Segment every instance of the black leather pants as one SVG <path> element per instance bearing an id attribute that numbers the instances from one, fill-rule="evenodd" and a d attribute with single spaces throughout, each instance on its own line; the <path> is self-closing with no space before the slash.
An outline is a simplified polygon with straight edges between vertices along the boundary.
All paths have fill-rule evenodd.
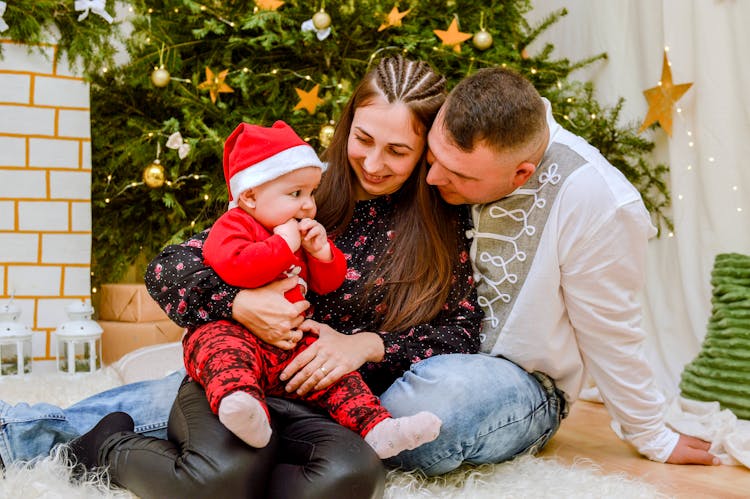
<path id="1" fill-rule="evenodd" d="M 374 451 L 356 434 L 334 422 L 327 415 L 319 413 L 298 402 L 274 398 L 267 399 L 275 432 L 268 446 L 261 449 L 251 448 L 228 431 L 210 410 L 205 393 L 199 384 L 191 381 L 183 383 L 171 411 L 168 427 L 168 441 L 128 432 L 118 433 L 105 441 L 100 450 L 100 464 L 108 465 L 112 482 L 128 489 L 143 499 L 188 498 L 226 499 L 237 498 L 354 499 L 381 498 L 384 492 L 385 471 Z"/>

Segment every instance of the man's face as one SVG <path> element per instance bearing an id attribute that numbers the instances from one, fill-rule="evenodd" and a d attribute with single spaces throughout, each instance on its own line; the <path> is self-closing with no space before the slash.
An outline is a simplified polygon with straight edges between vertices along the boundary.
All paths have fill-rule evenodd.
<path id="1" fill-rule="evenodd" d="M 521 161 L 513 154 L 502 154 L 480 143 L 470 152 L 464 152 L 447 139 L 444 127 L 444 113 L 441 109 L 428 135 L 428 145 L 427 160 L 430 165 L 426 182 L 437 187 L 444 200 L 450 204 L 478 204 L 492 202 L 507 196 L 524 182 L 519 183 L 517 167 Z"/>

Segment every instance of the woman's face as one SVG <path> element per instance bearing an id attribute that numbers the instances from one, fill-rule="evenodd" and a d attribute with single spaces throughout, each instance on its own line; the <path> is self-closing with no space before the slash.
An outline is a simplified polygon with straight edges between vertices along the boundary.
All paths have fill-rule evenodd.
<path id="1" fill-rule="evenodd" d="M 414 129 L 414 120 L 407 106 L 402 103 L 388 104 L 383 97 L 378 97 L 374 102 L 356 110 L 349 133 L 347 148 L 348 161 L 359 182 L 355 186 L 355 195 L 358 200 L 370 199 L 398 191 L 411 174 L 422 155 L 426 140 L 426 130 L 422 130 L 417 133 Z"/>

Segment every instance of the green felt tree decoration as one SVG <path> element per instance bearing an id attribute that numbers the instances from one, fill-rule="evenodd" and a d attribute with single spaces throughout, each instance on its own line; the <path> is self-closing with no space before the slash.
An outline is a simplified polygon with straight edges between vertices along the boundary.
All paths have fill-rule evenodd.
<path id="1" fill-rule="evenodd" d="M 680 389 L 684 397 L 704 401 L 718 401 L 723 409 L 729 409 L 739 418 L 750 419 L 750 256 L 734 253 L 717 255 L 711 276 L 711 283 L 713 287 L 712 312 L 701 350 L 696 358 L 684 368 L 681 378 Z"/>

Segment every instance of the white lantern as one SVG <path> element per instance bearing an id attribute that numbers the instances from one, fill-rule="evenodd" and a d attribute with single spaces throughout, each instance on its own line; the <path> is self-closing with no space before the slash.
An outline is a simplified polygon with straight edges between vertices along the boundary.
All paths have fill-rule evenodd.
<path id="1" fill-rule="evenodd" d="M 0 306 L 0 377 L 10 375 L 22 375 L 31 372 L 31 341 L 32 333 L 29 327 L 17 321 L 21 314 L 20 307 L 13 303 L 13 297 L 7 304 Z"/>
<path id="2" fill-rule="evenodd" d="M 55 331 L 57 340 L 57 365 L 58 371 L 66 372 L 72 374 L 82 372 L 94 372 L 101 367 L 101 336 L 103 331 L 99 324 L 91 319 L 94 310 L 89 301 L 76 301 L 65 307 L 70 320 L 60 325 Z"/>

